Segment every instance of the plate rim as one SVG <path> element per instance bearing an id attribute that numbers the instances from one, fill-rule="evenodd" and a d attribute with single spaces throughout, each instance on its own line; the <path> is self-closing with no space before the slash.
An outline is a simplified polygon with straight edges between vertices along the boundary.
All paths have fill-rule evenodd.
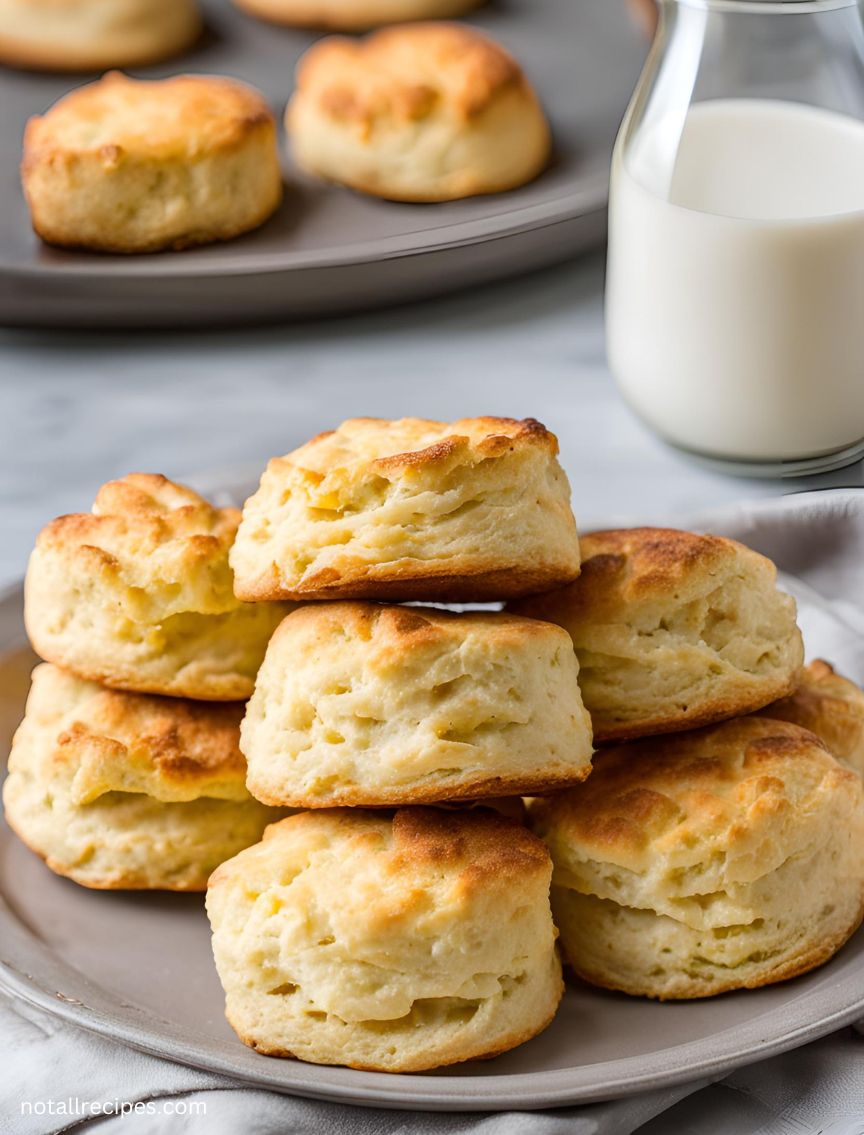
<path id="1" fill-rule="evenodd" d="M 208 246 L 223 255 L 204 260 L 189 255 L 151 254 L 143 257 L 94 254 L 88 261 L 16 262 L 0 258 L 0 277 L 12 280 L 95 278 L 103 281 L 168 279 L 180 280 L 294 273 L 308 270 L 350 267 L 488 243 L 582 219 L 606 210 L 609 175 L 598 175 L 579 186 L 554 197 L 509 209 L 493 215 L 454 221 L 437 228 L 426 228 L 373 240 L 363 240 L 332 248 L 249 253 L 225 255 L 221 246 Z"/>
<path id="2" fill-rule="evenodd" d="M 792 1050 L 864 1017 L 864 985 L 859 964 L 837 981 L 824 983 L 747 1021 L 708 1036 L 641 1055 L 546 1071 L 464 1076 L 377 1073 L 263 1057 L 237 1042 L 237 1059 L 215 1047 L 201 1049 L 179 1029 L 166 1032 L 157 1014 L 139 1005 L 127 1003 L 61 958 L 17 914 L 0 891 L 0 989 L 105 1039 L 243 1084 L 313 1099 L 387 1109 L 454 1111 L 538 1110 L 621 1098 L 656 1089 L 714 1079 L 738 1067 Z M 9 628 L 19 626 L 23 593 L 21 582 L 0 588 L 0 653 L 7 654 L 27 641 Z M 280 1073 L 276 1080 L 268 1070 Z"/>
<path id="3" fill-rule="evenodd" d="M 855 982 L 851 976 L 829 988 L 808 991 L 822 1006 L 818 1019 L 806 1020 L 791 1028 L 782 1023 L 791 1006 L 782 1006 L 711 1036 L 643 1055 L 583 1066 L 581 1070 L 608 1068 L 601 1085 L 571 1083 L 575 1068 L 507 1074 L 492 1077 L 372 1073 L 340 1067 L 264 1058 L 239 1044 L 238 1054 L 261 1064 L 260 1074 L 252 1067 L 238 1067 L 229 1057 L 207 1049 L 195 1049 L 193 1041 L 155 1031 L 158 1018 L 143 1007 L 123 1003 L 57 956 L 14 915 L 4 898 L 0 897 L 0 928 L 6 943 L 0 963 L 0 988 L 72 1024 L 127 1047 L 250 1086 L 311 1099 L 390 1109 L 448 1111 L 538 1110 L 610 1100 L 689 1083 L 709 1082 L 736 1068 L 792 1050 L 850 1024 L 864 1014 L 864 991 L 851 1003 L 841 993 Z M 17 950 L 24 947 L 49 956 L 48 968 L 57 974 L 58 981 L 45 983 L 17 961 Z M 723 1051 L 663 1068 L 653 1067 L 671 1054 L 711 1048 L 720 1037 L 728 1039 Z M 92 992 L 115 1004 L 128 1015 L 87 1004 L 80 995 Z M 269 1064 L 290 1074 L 276 1080 L 266 1074 Z M 743 1031 L 754 1036 L 743 1048 L 732 1039 Z M 63 978 L 72 994 L 49 989 Z M 765 1017 L 777 1021 L 766 1039 Z M 143 1019 L 140 1025 L 128 1018 L 134 1014 Z"/>

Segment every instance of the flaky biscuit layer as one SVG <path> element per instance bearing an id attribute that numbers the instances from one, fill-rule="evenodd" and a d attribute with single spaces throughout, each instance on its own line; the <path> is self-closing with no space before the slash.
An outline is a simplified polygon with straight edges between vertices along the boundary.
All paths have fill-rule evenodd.
<path id="1" fill-rule="evenodd" d="M 590 773 L 592 746 L 589 720 L 578 691 L 578 665 L 566 632 L 554 625 L 497 613 L 452 613 L 426 607 L 399 607 L 360 602 L 306 604 L 285 619 L 271 641 L 243 721 L 241 746 L 249 764 L 248 786 L 253 795 L 266 803 L 315 808 L 343 805 L 386 805 L 541 792 L 579 782 Z"/>
<path id="2" fill-rule="evenodd" d="M 794 600 L 776 588 L 776 568 L 768 559 L 734 541 L 670 529 L 638 528 L 591 533 L 581 539 L 582 571 L 578 580 L 563 588 L 510 605 L 513 611 L 558 623 L 570 632 L 580 663 L 580 686 L 593 722 L 595 741 L 605 743 L 692 728 L 750 712 L 794 690 L 804 656 Z"/>
<path id="3" fill-rule="evenodd" d="M 239 510 L 213 508 L 195 492 L 154 474 L 133 474 L 100 488 L 92 514 L 74 514 L 58 518 L 41 531 L 29 563 L 25 586 L 25 620 L 31 643 L 42 657 L 85 677 L 116 688 L 209 700 L 241 700 L 249 697 L 269 636 L 290 608 L 283 604 L 247 604 L 236 600 L 227 556 L 239 522 Z"/>
<path id="4" fill-rule="evenodd" d="M 538 591 L 579 574 L 579 553 L 567 479 L 557 460 L 557 439 L 533 419 L 474 418 L 448 423 L 418 419 L 350 419 L 284 457 L 270 460 L 257 492 L 247 501 L 231 558 L 237 596 L 246 600 L 356 598 L 466 600 L 489 600 Z"/>
<path id="5" fill-rule="evenodd" d="M 603 752 L 585 785 L 532 805 L 532 824 L 548 845 L 554 861 L 553 901 L 565 956 L 576 971 L 598 984 L 659 998 L 701 997 L 731 989 L 758 986 L 800 973 L 827 959 L 858 926 L 864 907 L 864 791 L 859 777 L 837 761 L 815 735 L 790 723 L 750 716 L 694 732 L 624 744 Z"/>
<path id="6" fill-rule="evenodd" d="M 260 838 L 265 826 L 281 814 L 254 801 L 245 789 L 245 764 L 239 749 L 239 726 L 243 705 L 198 703 L 108 690 L 46 663 L 35 670 L 25 717 L 14 738 L 3 795 L 7 821 L 25 843 L 55 871 L 91 888 L 203 890 L 210 873 L 219 863 Z"/>
<path id="7" fill-rule="evenodd" d="M 504 1051 L 538 1033 L 554 1015 L 562 990 L 547 893 L 551 867 L 543 844 L 518 825 L 490 812 L 411 808 L 392 813 L 342 809 L 300 814 L 267 829 L 263 842 L 222 865 L 211 880 L 207 897 L 217 968 L 226 991 L 228 1019 L 244 1041 L 259 1051 L 315 1062 L 390 1071 L 417 1071 Z"/>

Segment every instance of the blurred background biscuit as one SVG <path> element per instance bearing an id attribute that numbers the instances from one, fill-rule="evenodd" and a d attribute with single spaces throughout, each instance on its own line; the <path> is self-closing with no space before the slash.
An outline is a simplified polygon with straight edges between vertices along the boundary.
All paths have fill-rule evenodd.
<path id="1" fill-rule="evenodd" d="M 101 487 L 91 513 L 58 517 L 39 534 L 25 579 L 25 621 L 32 646 L 42 657 L 85 677 L 116 688 L 209 700 L 241 700 L 249 696 L 270 635 L 289 608 L 283 604 L 246 604 L 235 599 L 227 556 L 239 522 L 239 510 L 214 508 L 194 491 L 154 474 L 131 474 Z"/>
<path id="2" fill-rule="evenodd" d="M 864 909 L 864 794 L 860 778 L 836 760 L 813 734 L 795 725 L 751 716 L 698 731 L 621 745 L 600 755 L 586 784 L 532 806 L 533 825 L 548 843 L 555 866 L 551 898 L 563 952 L 575 972 L 590 982 L 628 993 L 664 999 L 703 997 L 738 988 L 753 988 L 801 974 L 829 959 L 859 925 Z"/>
<path id="3" fill-rule="evenodd" d="M 301 813 L 268 828 L 263 841 L 222 865 L 212 876 L 207 897 L 216 966 L 226 992 L 227 1018 L 244 1042 L 260 1052 L 320 1063 L 395 1072 L 419 1071 L 506 1051 L 540 1032 L 552 1019 L 563 991 L 548 896 L 551 863 L 543 843 L 519 825 L 484 809 L 455 811 L 411 807 L 391 813 L 348 809 Z"/>
<path id="4" fill-rule="evenodd" d="M 91 71 L 147 65 L 173 56 L 189 48 L 201 34 L 202 23 L 196 0 L 36 0 L 0 0 L 0 61 L 22 68 L 66 72 Z"/>
<path id="5" fill-rule="evenodd" d="M 283 195 L 274 117 L 260 93 L 236 80 L 190 74 L 157 81 L 140 81 L 112 71 L 97 82 L 75 89 L 26 125 L 21 173 L 34 230 L 49 244 L 111 252 L 139 253 L 182 248 L 231 238 L 259 226 L 277 209 Z"/>
<path id="6" fill-rule="evenodd" d="M 578 664 L 567 633 L 552 624 L 495 613 L 454 613 L 428 608 L 345 602 L 304 605 L 284 620 L 271 641 L 243 722 L 241 746 L 249 764 L 249 791 L 267 803 L 306 807 L 401 804 L 541 792 L 579 782 L 591 772 L 591 722 L 578 694 Z"/>
<path id="7" fill-rule="evenodd" d="M 287 456 L 270 460 L 255 494 L 247 501 L 231 558 L 237 596 L 245 600 L 354 598 L 459 601 L 485 601 L 526 594 L 574 579 L 579 572 L 579 546 L 567 478 L 557 459 L 558 440 L 537 421 L 482 417 L 448 423 L 411 418 L 396 421 L 362 418 L 346 420 L 336 430 L 321 434 Z"/>
<path id="8" fill-rule="evenodd" d="M 336 31 L 361 31 L 388 24 L 414 20 L 445 19 L 461 16 L 478 7 L 485 0 L 234 0 L 238 7 L 259 18 L 286 25 L 330 29 Z"/>
<path id="9" fill-rule="evenodd" d="M 755 710 L 794 690 L 804 658 L 794 599 L 776 588 L 776 568 L 770 560 L 732 540 L 663 528 L 635 528 L 591 533 L 581 539 L 582 571 L 578 580 L 562 589 L 513 604 L 513 611 L 562 624 L 572 637 L 580 665 L 580 688 L 592 718 L 595 741 L 607 742 L 691 728 Z"/>
<path id="10" fill-rule="evenodd" d="M 281 815 L 252 799 L 245 788 L 245 763 L 238 747 L 243 704 L 209 704 L 110 691 L 46 663 L 35 669 L 25 717 L 14 738 L 3 793 L 6 818 L 19 837 L 55 871 L 91 888 L 202 890 L 216 865 L 258 840 L 267 824 Z"/>
<path id="11" fill-rule="evenodd" d="M 314 44 L 298 64 L 296 87 L 285 116 L 296 164 L 309 173 L 385 199 L 420 202 L 443 201 L 516 188 L 535 178 L 549 162 L 550 130 L 540 102 L 517 62 L 499 45 L 471 27 L 445 23 L 392 26 L 360 41 L 335 37 Z"/>

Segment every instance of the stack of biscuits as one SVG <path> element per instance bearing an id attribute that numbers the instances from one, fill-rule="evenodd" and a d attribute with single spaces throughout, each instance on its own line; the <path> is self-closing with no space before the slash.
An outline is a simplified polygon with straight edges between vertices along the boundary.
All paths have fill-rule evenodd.
<path id="1" fill-rule="evenodd" d="M 280 813 L 254 799 L 245 787 L 246 767 L 239 746 L 240 723 L 266 644 L 289 606 L 241 603 L 234 597 L 228 555 L 240 518 L 236 509 L 215 509 L 195 493 L 160 476 L 134 474 L 101 487 L 91 513 L 62 516 L 41 531 L 26 575 L 25 618 L 32 646 L 46 661 L 35 670 L 25 718 L 14 737 L 4 791 L 5 814 L 14 831 L 56 871 L 92 888 L 203 890 L 214 867 L 255 840 Z"/>
<path id="2" fill-rule="evenodd" d="M 455 611 L 411 603 L 474 603 L 516 598 L 574 580 L 579 571 L 579 544 L 555 437 L 537 422 L 480 417 L 456 422 L 352 420 L 269 465 L 247 506 L 231 555 L 237 595 L 250 602 L 299 601 L 271 639 L 241 730 L 251 792 L 266 803 L 306 810 L 268 829 L 264 842 L 221 866 L 207 891 L 217 967 L 226 990 L 228 1018 L 243 1040 L 264 1053 L 391 1071 L 421 1070 L 504 1051 L 540 1032 L 555 1014 L 563 989 L 549 900 L 552 863 L 543 842 L 498 807 L 451 807 L 456 802 L 542 793 L 580 783 L 591 771 L 591 725 L 578 688 L 578 663 L 567 632 L 554 624 L 498 610 Z"/>
<path id="3" fill-rule="evenodd" d="M 862 797 L 864 706 L 862 691 L 820 661 L 802 670 L 804 652 L 793 599 L 776 588 L 776 569 L 768 559 L 732 540 L 661 528 L 597 532 L 583 539 L 581 577 L 566 587 L 513 604 L 520 613 L 556 622 L 569 631 L 580 665 L 580 683 L 600 749 L 591 778 L 583 788 L 533 803 L 531 826 L 548 843 L 555 865 L 551 899 L 565 959 L 575 973 L 594 984 L 632 994 L 667 999 L 694 998 L 763 985 L 800 974 L 829 958 L 857 928 L 864 913 L 864 801 Z M 838 702 L 846 725 L 834 720 Z"/>
<path id="4" fill-rule="evenodd" d="M 88 885 L 199 886 L 211 865 L 207 904 L 229 1021 L 245 1042 L 262 1053 L 384 1071 L 419 1071 L 502 1052 L 532 1037 L 550 1023 L 562 994 L 561 960 L 582 979 L 623 992 L 664 999 L 701 997 L 790 978 L 828 959 L 857 928 L 864 910 L 864 694 L 821 660 L 806 668 L 793 598 L 779 590 L 773 563 L 732 540 L 664 529 L 602 531 L 579 539 L 555 437 L 535 420 L 476 418 L 454 421 L 353 419 L 269 464 L 240 519 L 159 478 L 131 477 L 101 490 L 93 516 L 61 518 L 42 533 L 27 578 L 27 629 L 44 657 L 13 752 L 4 799 L 12 825 L 51 866 Z M 180 699 L 248 697 L 246 710 Z M 227 830 L 209 816 L 218 805 L 233 822 Z"/>

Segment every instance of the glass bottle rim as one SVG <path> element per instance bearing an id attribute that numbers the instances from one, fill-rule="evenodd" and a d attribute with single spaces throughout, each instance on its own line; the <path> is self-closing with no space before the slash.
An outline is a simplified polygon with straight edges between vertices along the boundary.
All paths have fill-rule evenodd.
<path id="1" fill-rule="evenodd" d="M 678 4 L 682 6 L 706 10 L 762 14 L 796 14 L 821 12 L 858 6 L 860 0 L 662 0 L 667 4 Z"/>

